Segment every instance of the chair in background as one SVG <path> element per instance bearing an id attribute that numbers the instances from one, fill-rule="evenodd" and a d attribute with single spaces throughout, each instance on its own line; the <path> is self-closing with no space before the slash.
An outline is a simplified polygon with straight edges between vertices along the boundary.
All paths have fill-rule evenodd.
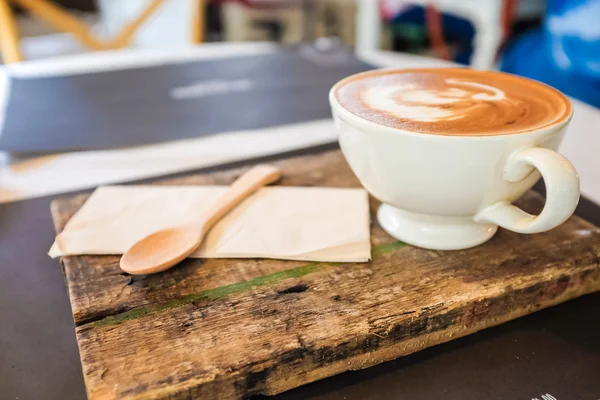
<path id="1" fill-rule="evenodd" d="M 140 26 L 130 40 L 129 45 L 136 48 L 166 48 L 170 49 L 195 45 L 204 41 L 205 5 L 209 0 L 166 0 L 157 11 Z M 103 32 L 108 37 L 117 37 L 125 26 L 140 15 L 152 0 L 95 0 L 98 6 L 101 24 Z"/>
<path id="2" fill-rule="evenodd" d="M 304 35 L 303 2 L 299 0 L 215 0 L 221 5 L 223 20 L 223 40 L 230 42 L 253 41 L 262 41 L 276 39 L 285 43 L 293 43 L 301 41 Z"/>
<path id="3" fill-rule="evenodd" d="M 296 43 L 300 41 L 311 41 L 324 36 L 338 36 L 348 45 L 354 45 L 354 18 L 356 7 L 354 0 L 219 0 L 218 2 L 222 7 L 224 22 L 224 41 L 236 41 L 276 40 L 286 43 Z"/>
<path id="4" fill-rule="evenodd" d="M 71 15 L 64 9 L 46 0 L 0 0 L 0 49 L 5 63 L 20 62 L 22 57 L 19 47 L 19 37 L 14 16 L 10 7 L 10 3 L 20 6 L 37 18 L 47 23 L 60 31 L 72 34 L 84 45 L 91 50 L 103 50 L 118 49 L 128 47 L 131 43 L 135 34 L 146 21 L 160 9 L 167 0 L 144 0 L 142 5 L 139 9 L 138 13 L 123 23 L 119 30 L 113 32 L 114 36 L 108 40 L 96 37 L 87 26 Z M 192 40 L 196 43 L 203 42 L 204 22 L 204 0 L 189 0 L 195 3 L 194 23 L 192 23 Z M 125 0 L 106 0 L 121 2 Z M 130 6 L 132 0 L 127 0 Z"/>
<path id="5" fill-rule="evenodd" d="M 2 55 L 5 62 L 20 62 L 22 59 L 21 53 L 19 47 L 19 39 L 17 27 L 15 19 L 7 0 L 0 0 L 0 52 Z"/>
<path id="6" fill-rule="evenodd" d="M 515 6 L 515 0 L 408 0 L 393 2 L 426 7 L 425 18 L 434 51 L 442 58 L 448 59 L 448 53 L 443 41 L 440 12 L 454 15 L 467 19 L 473 24 L 475 31 L 473 39 L 473 53 L 471 59 L 471 66 L 478 69 L 490 69 L 494 67 L 497 54 L 510 24 Z M 378 48 L 381 40 L 381 16 L 385 3 L 375 0 L 359 0 L 356 25 L 356 46 L 358 50 L 369 50 Z"/>

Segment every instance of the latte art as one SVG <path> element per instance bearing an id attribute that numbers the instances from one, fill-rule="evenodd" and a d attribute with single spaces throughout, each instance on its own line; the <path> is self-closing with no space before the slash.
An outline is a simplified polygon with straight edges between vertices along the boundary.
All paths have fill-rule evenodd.
<path id="1" fill-rule="evenodd" d="M 495 135 L 522 132 L 547 126 L 565 118 L 571 111 L 571 106 L 565 96 L 550 87 L 519 77 L 493 72 L 485 72 L 466 69 L 424 69 L 399 71 L 373 71 L 357 75 L 341 83 L 336 91 L 336 98 L 343 107 L 363 118 L 381 124 L 415 132 L 460 135 Z"/>
<path id="2" fill-rule="evenodd" d="M 509 101 L 502 90 L 486 85 L 469 82 L 462 82 L 457 79 L 445 79 L 447 87 L 440 89 L 421 90 L 416 84 L 407 84 L 399 86 L 393 86 L 382 88 L 375 87 L 367 88 L 362 96 L 363 101 L 372 108 L 394 114 L 401 115 L 407 119 L 425 122 L 430 122 L 442 119 L 447 120 L 453 120 L 463 118 L 468 115 L 483 104 L 480 100 L 489 101 Z"/>

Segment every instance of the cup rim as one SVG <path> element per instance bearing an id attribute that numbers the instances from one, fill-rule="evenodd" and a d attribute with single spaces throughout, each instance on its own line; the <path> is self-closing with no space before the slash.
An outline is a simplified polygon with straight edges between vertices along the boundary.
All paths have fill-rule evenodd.
<path id="1" fill-rule="evenodd" d="M 563 129 L 572 119 L 574 112 L 574 107 L 568 96 L 556 89 L 542 82 L 513 74 L 499 71 L 490 71 L 500 74 L 508 75 L 529 81 L 546 87 L 556 92 L 565 99 L 569 108 L 569 112 L 564 118 L 560 119 L 549 125 L 534 129 L 499 135 L 472 134 L 466 135 L 459 135 L 447 133 L 441 134 L 435 134 L 424 132 L 414 132 L 381 124 L 374 122 L 355 114 L 348 110 L 339 103 L 335 94 L 336 89 L 347 81 L 357 76 L 364 75 L 377 71 L 400 71 L 404 72 L 417 71 L 434 71 L 442 69 L 470 69 L 467 67 L 449 67 L 409 68 L 387 67 L 385 68 L 379 68 L 350 75 L 337 82 L 329 91 L 329 99 L 331 107 L 336 109 L 337 112 L 343 115 L 344 119 L 352 120 L 355 123 L 383 132 L 395 134 L 399 133 L 417 137 L 430 138 L 434 138 L 444 140 L 499 140 L 517 136 L 538 134 L 550 130 Z"/>

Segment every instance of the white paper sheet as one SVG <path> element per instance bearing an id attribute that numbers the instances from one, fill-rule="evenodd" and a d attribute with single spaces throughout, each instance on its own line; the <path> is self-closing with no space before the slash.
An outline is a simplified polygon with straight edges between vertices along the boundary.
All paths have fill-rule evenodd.
<path id="1" fill-rule="evenodd" d="M 361 189 L 294 187 L 268 187 L 262 189 L 239 205 L 211 229 L 200 248 L 190 257 L 201 258 L 271 258 L 297 260 L 338 262 L 359 262 L 370 260 L 369 204 L 367 192 Z M 69 221 L 64 230 L 56 239 L 48 255 L 54 257 L 68 255 L 95 254 L 121 254 L 138 240 L 153 232 L 197 220 L 207 208 L 223 194 L 226 186 L 107 186 L 97 189 L 83 206 Z"/>

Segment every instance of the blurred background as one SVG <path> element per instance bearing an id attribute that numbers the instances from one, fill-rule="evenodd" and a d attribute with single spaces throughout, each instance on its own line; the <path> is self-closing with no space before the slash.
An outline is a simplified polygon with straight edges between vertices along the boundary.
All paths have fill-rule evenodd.
<path id="1" fill-rule="evenodd" d="M 151 49 L 170 49 L 190 47 L 207 42 L 240 42 L 271 41 L 290 44 L 334 37 L 344 44 L 362 51 L 377 49 L 416 54 L 446 59 L 481 69 L 498 69 L 543 81 L 584 102 L 600 108 L 600 0 L 0 0 L 0 44 L 4 63 L 41 59 L 93 51 L 126 48 Z"/>
<path id="2" fill-rule="evenodd" d="M 333 147 L 338 138 L 328 104 L 328 88 L 347 75 L 377 67 L 437 67 L 466 65 L 479 69 L 497 69 L 543 81 L 572 96 L 575 115 L 560 149 L 580 173 L 582 198 L 578 214 L 597 223 L 600 195 L 600 0 L 0 0 L 0 271 L 0 319 L 8 329 L 0 330 L 0 398 L 71 399 L 86 397 L 71 316 L 59 266 L 45 255 L 55 235 L 48 210 L 51 197 L 104 185 L 143 180 L 270 157 L 288 157 L 292 151 L 317 152 Z M 494 398 L 515 398 L 515 388 L 494 377 L 496 373 L 527 377 L 536 388 L 561 387 L 562 392 L 597 391 L 597 387 L 579 388 L 576 376 L 591 376 L 589 362 L 597 353 L 579 358 L 589 347 L 579 345 L 592 336 L 577 336 L 575 332 L 593 333 L 588 324 L 591 307 L 578 304 L 562 311 L 576 319 L 555 319 L 556 313 L 525 320 L 520 329 L 527 334 L 519 341 L 524 357 L 489 358 L 490 348 L 459 345 L 449 348 L 459 359 L 472 357 L 466 368 L 483 368 L 475 381 L 449 374 L 450 389 L 489 399 L 491 382 L 498 382 Z M 426 377 L 439 375 L 436 356 L 419 357 L 395 365 Z M 338 381 L 319 383 L 326 393 L 356 393 L 355 374 Z M 397 387 L 395 375 L 376 368 L 360 378 Z M 516 336 L 497 330 L 486 336 L 502 348 L 513 349 Z M 551 359 L 554 374 L 543 372 Z M 316 388 L 310 385 L 298 398 Z M 351 382 L 344 390 L 339 383 Z"/>

